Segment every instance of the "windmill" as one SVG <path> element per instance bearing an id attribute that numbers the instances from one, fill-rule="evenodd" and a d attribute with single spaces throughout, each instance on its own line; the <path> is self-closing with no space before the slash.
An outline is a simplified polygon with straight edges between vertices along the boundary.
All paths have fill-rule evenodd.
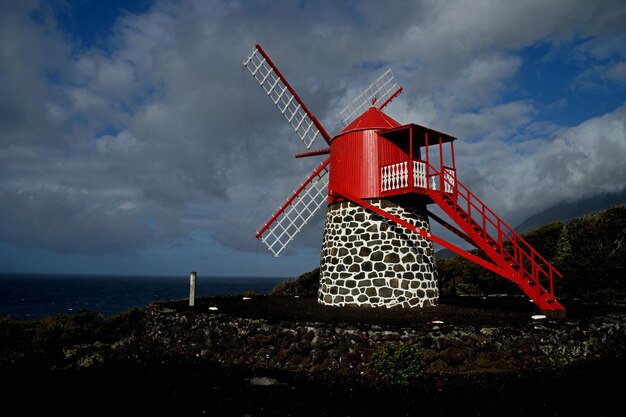
<path id="1" fill-rule="evenodd" d="M 344 128 L 332 137 L 303 102 L 260 45 L 256 46 L 242 63 L 285 118 L 307 150 L 295 157 L 328 156 L 293 193 L 256 233 L 256 237 L 277 257 L 281 255 L 302 229 L 321 208 L 326 208 L 320 267 L 320 286 L 318 302 L 336 306 L 405 307 L 409 308 L 436 305 L 438 296 L 433 243 L 438 244 L 514 282 L 542 310 L 548 312 L 564 312 L 564 307 L 555 299 L 553 281 L 562 275 L 510 227 L 457 179 L 454 152 L 455 137 L 414 123 L 401 125 L 382 111 L 402 90 L 389 69 L 339 113 Z M 485 253 L 487 260 L 479 257 L 431 233 L 429 219 L 434 220 Z M 428 204 L 437 204 L 451 221 L 447 221 L 428 210 Z M 310 150 L 320 135 L 327 147 Z"/>

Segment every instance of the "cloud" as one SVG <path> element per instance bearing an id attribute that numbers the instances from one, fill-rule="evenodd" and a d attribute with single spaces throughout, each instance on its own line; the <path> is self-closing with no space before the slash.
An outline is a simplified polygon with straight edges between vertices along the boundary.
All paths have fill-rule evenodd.
<path id="1" fill-rule="evenodd" d="M 588 91 L 607 90 L 622 86 L 626 86 L 626 61 L 592 66 L 579 74 L 572 82 L 572 88 L 576 90 Z"/>
<path id="2" fill-rule="evenodd" d="M 461 181 L 467 183 L 473 191 L 508 222 L 514 226 L 528 216 L 562 201 L 573 201 L 609 192 L 621 191 L 626 188 L 626 167 L 623 163 L 626 152 L 626 104 L 614 111 L 586 121 L 575 127 L 559 129 L 548 138 L 532 138 L 516 142 L 495 141 L 487 139 L 470 143 L 460 142 L 456 148 L 458 156 Z"/>
<path id="3" fill-rule="evenodd" d="M 0 66 L 2 74 L 0 78 L 0 90 L 2 97 L 0 104 L 0 119 L 2 126 L 0 133 L 0 146 L 29 143 L 41 146 L 48 146 L 44 138 L 47 133 L 59 133 L 64 127 L 59 123 L 63 116 L 57 100 L 61 99 L 52 81 L 58 73 L 65 71 L 68 49 L 51 21 L 47 19 L 33 20 L 28 17 L 29 2 L 3 3 L 3 9 L 0 15 Z"/>
<path id="4" fill-rule="evenodd" d="M 558 193 L 562 194 L 564 199 L 573 200 L 582 197 L 591 197 L 598 194 L 618 191 L 626 188 L 626 167 L 623 163 L 623 158 L 626 154 L 626 104 L 614 111 L 600 117 L 593 118 L 573 128 L 566 128 L 556 133 L 551 144 L 546 151 L 538 155 L 535 164 L 542 176 L 555 179 L 558 186 Z"/>
<path id="5" fill-rule="evenodd" d="M 450 121 L 451 128 L 455 133 L 461 137 L 470 139 L 473 138 L 498 139 L 509 138 L 513 136 L 519 128 L 527 126 L 531 122 L 531 117 L 536 111 L 533 105 L 527 102 L 519 101 L 516 101 L 490 107 L 481 108 L 478 112 L 468 113 L 460 113 L 452 117 Z"/>
<path id="6" fill-rule="evenodd" d="M 389 109 L 390 115 L 403 123 L 418 122 L 466 139 L 457 146 L 460 179 L 514 221 L 561 199 L 622 187 L 625 175 L 616 160 L 625 155 L 622 145 L 624 107 L 569 128 L 542 115 L 547 106 L 531 97 L 514 96 L 524 59 L 519 50 L 536 44 L 569 45 L 575 42 L 581 82 L 601 70 L 601 83 L 623 86 L 623 6 L 621 2 L 555 1 L 503 2 L 382 2 L 336 3 L 259 2 L 251 6 L 245 2 L 159 1 L 143 13 L 120 15 L 109 36 L 96 45 L 83 45 L 72 40 L 54 18 L 54 10 L 36 2 L 3 2 L 0 18 L 0 90 L 4 99 L 0 105 L 0 187 L 2 223 L 0 241 L 29 248 L 43 248 L 64 253 L 126 253 L 185 239 L 195 233 L 210 237 L 208 242 L 243 252 L 259 249 L 253 234 L 322 159 L 293 159 L 304 148 L 264 95 L 240 65 L 257 41 L 262 44 L 287 78 L 331 134 L 340 128 L 336 113 L 374 79 L 384 67 L 392 67 L 405 90 Z M 293 254 L 319 249 L 322 217 L 318 216 L 294 244 Z M 589 146 L 589 134 L 594 137 L 596 146 Z"/>
<path id="7" fill-rule="evenodd" d="M 615 81 L 623 83 L 626 82 L 626 61 L 622 62 L 619 62 L 612 65 L 608 68 L 608 78 Z"/>

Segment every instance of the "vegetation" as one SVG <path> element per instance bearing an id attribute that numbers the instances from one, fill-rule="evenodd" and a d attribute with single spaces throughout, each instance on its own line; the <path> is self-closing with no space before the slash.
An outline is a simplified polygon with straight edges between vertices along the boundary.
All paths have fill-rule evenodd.
<path id="1" fill-rule="evenodd" d="M 555 264 L 566 279 L 561 282 L 559 286 L 563 294 L 572 297 L 603 299 L 609 298 L 626 301 L 626 206 L 618 206 L 597 214 L 572 220 L 563 229 L 556 243 Z"/>
<path id="2" fill-rule="evenodd" d="M 303 274 L 293 280 L 287 280 L 277 285 L 272 291 L 272 295 L 283 295 L 309 297 L 316 297 L 318 292 L 320 275 L 320 269 L 317 268 L 312 271 Z"/>
<path id="3" fill-rule="evenodd" d="M 560 223 L 552 223 L 524 235 L 523 238 L 564 275 L 564 279 L 555 281 L 555 290 L 558 296 L 574 297 L 602 301 L 611 300 L 626 301 L 626 206 L 617 206 L 601 212 L 575 219 L 566 224 Z M 439 287 L 443 296 L 458 295 L 506 293 L 515 294 L 518 290 L 514 284 L 462 257 L 436 261 L 439 278 Z M 475 250 L 474 254 L 486 258 L 482 252 Z"/>
<path id="4" fill-rule="evenodd" d="M 386 383 L 393 385 L 406 385 L 419 381 L 424 375 L 424 362 L 422 358 L 421 352 L 418 346 L 410 343 L 404 343 L 396 344 L 390 344 L 380 345 L 373 353 L 371 357 L 370 366 L 374 377 Z"/>
<path id="5" fill-rule="evenodd" d="M 97 342 L 108 343 L 113 343 L 123 338 L 142 333 L 144 313 L 139 309 L 131 309 L 118 315 L 104 318 L 98 313 L 88 310 L 79 310 L 75 315 L 59 314 L 38 320 L 24 320 L 0 319 L 0 369 L 26 369 L 47 368 L 62 364 L 65 356 L 64 348 L 71 346 L 92 344 Z"/>

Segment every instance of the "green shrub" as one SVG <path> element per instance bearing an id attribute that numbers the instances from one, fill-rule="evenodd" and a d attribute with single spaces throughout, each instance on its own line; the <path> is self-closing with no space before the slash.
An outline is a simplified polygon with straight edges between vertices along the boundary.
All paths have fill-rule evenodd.
<path id="1" fill-rule="evenodd" d="M 0 369 L 8 369 L 20 367 L 28 369 L 27 365 L 37 361 L 38 358 L 34 358 L 32 354 L 33 349 L 32 340 L 35 327 L 33 321 L 19 320 L 15 320 L 3 317 L 0 321 Z"/>
<path id="2" fill-rule="evenodd" d="M 320 269 L 318 267 L 312 271 L 303 274 L 294 280 L 289 280 L 279 283 L 272 291 L 272 295 L 281 295 L 311 297 L 316 297 L 319 289 Z"/>
<path id="3" fill-rule="evenodd" d="M 94 311 L 82 309 L 72 315 L 63 313 L 41 319 L 40 324 L 37 328 L 33 342 L 36 346 L 48 348 L 54 346 L 63 346 L 93 342 L 103 320 L 103 316 Z"/>
<path id="4" fill-rule="evenodd" d="M 142 334 L 144 329 L 144 311 L 140 309 L 131 309 L 122 313 L 106 318 L 96 312 L 88 310 L 80 310 L 73 315 L 65 314 L 59 314 L 35 320 L 22 320 L 0 319 L 0 370 L 23 369 L 21 370 L 41 369 L 63 366 L 65 358 L 65 350 L 74 346 L 83 345 L 90 345 L 96 342 L 113 343 L 124 338 Z"/>
<path id="5" fill-rule="evenodd" d="M 558 280 L 556 284 L 559 291 L 571 297 L 579 297 L 594 300 L 605 301 L 607 296 L 614 300 L 621 301 L 626 297 L 626 282 L 624 278 L 626 274 L 626 206 L 617 206 L 607 210 L 573 220 L 565 226 L 556 245 L 557 249 L 554 264 L 564 276 L 564 280 Z"/>
<path id="6" fill-rule="evenodd" d="M 246 297 L 255 297 L 259 295 L 258 292 L 250 290 L 249 290 L 241 293 L 241 296 Z"/>
<path id="7" fill-rule="evenodd" d="M 371 371 L 373 371 L 374 377 L 392 385 L 407 385 L 415 382 L 423 378 L 424 366 L 424 362 L 419 347 L 413 344 L 387 344 L 378 347 L 373 353 L 371 357 Z"/>
<path id="8" fill-rule="evenodd" d="M 113 342 L 127 337 L 143 335 L 145 327 L 144 326 L 145 310 L 138 308 L 132 308 L 130 309 L 115 315 L 108 317 L 104 319 L 98 333 L 98 335 L 102 342 Z"/>

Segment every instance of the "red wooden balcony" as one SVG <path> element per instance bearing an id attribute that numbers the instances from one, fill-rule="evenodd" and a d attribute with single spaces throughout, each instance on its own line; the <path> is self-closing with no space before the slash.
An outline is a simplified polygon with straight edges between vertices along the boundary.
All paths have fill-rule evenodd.
<path id="1" fill-rule="evenodd" d="M 456 184 L 456 171 L 454 168 L 443 166 L 443 179 L 440 171 L 436 170 L 433 166 L 422 160 L 416 159 L 410 159 L 395 163 L 381 166 L 380 169 L 380 191 L 381 195 L 386 197 L 396 195 L 411 193 L 427 194 L 429 190 L 443 190 L 444 193 L 453 193 L 455 182 Z"/>

